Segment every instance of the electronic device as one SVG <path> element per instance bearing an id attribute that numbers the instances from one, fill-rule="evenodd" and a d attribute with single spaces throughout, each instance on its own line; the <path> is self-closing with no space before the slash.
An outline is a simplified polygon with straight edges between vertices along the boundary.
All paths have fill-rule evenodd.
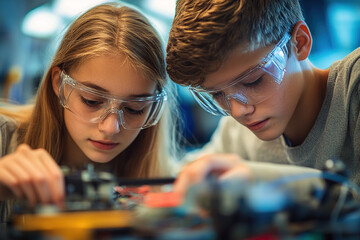
<path id="1" fill-rule="evenodd" d="M 170 187 L 175 178 L 149 179 L 119 179 L 106 172 L 97 172 L 91 167 L 83 171 L 64 171 L 65 177 L 67 196 L 65 209 L 57 209 L 53 206 L 44 206 L 32 209 L 20 205 L 14 215 L 11 230 L 5 239 L 109 239 L 244 239 L 337 239 L 352 239 L 360 237 L 360 203 L 359 199 L 360 187 L 349 181 L 344 167 L 339 161 L 329 160 L 324 170 L 318 174 L 303 174 L 287 176 L 267 182 L 249 182 L 245 180 L 220 181 L 210 174 L 207 180 L 191 187 L 184 198 L 172 192 Z M 291 183 L 300 182 L 305 179 L 321 179 L 324 185 L 320 188 L 310 186 L 307 197 L 302 198 Z"/>

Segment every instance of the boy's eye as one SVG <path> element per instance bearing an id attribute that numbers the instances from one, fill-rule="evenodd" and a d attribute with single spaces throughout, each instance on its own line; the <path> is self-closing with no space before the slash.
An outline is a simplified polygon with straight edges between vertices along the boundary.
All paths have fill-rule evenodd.
<path id="1" fill-rule="evenodd" d="M 224 93 L 221 91 L 217 91 L 219 92 L 215 92 L 211 93 L 212 97 L 216 100 L 221 99 L 224 97 Z"/>
<path id="2" fill-rule="evenodd" d="M 251 82 L 245 83 L 242 84 L 246 87 L 254 87 L 258 85 L 262 82 L 263 78 L 264 77 L 261 77 L 256 80 Z"/>

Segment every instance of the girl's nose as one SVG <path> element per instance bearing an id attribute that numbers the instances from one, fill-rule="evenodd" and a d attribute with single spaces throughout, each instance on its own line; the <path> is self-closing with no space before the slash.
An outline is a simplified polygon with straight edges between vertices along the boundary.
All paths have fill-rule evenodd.
<path id="1" fill-rule="evenodd" d="M 120 123 L 121 125 L 120 119 L 118 113 L 110 113 L 100 122 L 99 122 L 98 126 L 99 130 L 108 134 L 108 135 L 112 135 L 116 134 L 120 132 Z"/>

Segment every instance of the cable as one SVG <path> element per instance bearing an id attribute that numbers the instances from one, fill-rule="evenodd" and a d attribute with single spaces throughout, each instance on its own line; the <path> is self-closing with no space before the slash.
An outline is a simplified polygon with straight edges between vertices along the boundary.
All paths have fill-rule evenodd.
<path id="1" fill-rule="evenodd" d="M 316 178 L 330 180 L 332 181 L 348 187 L 360 195 L 360 187 L 356 184 L 348 179 L 348 178 L 338 174 L 326 172 L 322 172 L 318 173 L 304 173 L 286 176 L 281 177 L 274 180 L 268 183 L 272 188 L 277 188 L 283 185 L 293 182 L 312 178 Z"/>
<path id="2" fill-rule="evenodd" d="M 330 222 L 331 222 L 331 226 L 336 228 L 337 226 L 337 222 L 339 218 L 340 212 L 343 206 L 345 205 L 346 197 L 348 191 L 348 187 L 346 186 L 341 186 L 341 189 L 339 197 L 337 203 L 332 212 Z M 337 231 L 336 232 L 336 238 L 334 239 L 338 239 L 341 240 L 341 233 Z"/>

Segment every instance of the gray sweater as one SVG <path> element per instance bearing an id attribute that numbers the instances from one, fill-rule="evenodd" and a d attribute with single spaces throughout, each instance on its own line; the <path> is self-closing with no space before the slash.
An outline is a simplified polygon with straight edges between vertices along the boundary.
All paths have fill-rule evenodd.
<path id="1" fill-rule="evenodd" d="M 16 136 L 16 122 L 13 120 L 0 114 L 0 160 L 1 162 L 1 157 L 10 153 L 14 151 L 17 146 Z M 7 221 L 12 209 L 11 204 L 12 206 L 12 201 L 0 201 L 0 213 L 1 223 L 3 223 Z M 2 225 L 1 228 L 3 227 Z"/>

